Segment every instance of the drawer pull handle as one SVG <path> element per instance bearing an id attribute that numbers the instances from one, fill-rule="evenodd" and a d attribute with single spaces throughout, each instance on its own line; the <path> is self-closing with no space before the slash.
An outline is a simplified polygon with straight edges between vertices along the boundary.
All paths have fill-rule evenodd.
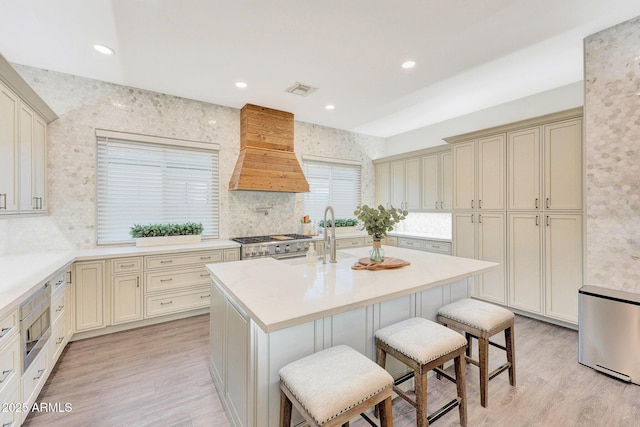
<path id="1" fill-rule="evenodd" d="M 167 263 L 171 263 L 174 261 L 172 260 L 161 260 L 160 263 L 163 264 Z"/>
<path id="2" fill-rule="evenodd" d="M 59 312 L 63 310 L 64 309 L 64 305 L 60 306 L 56 309 L 56 312 Z"/>
<path id="3" fill-rule="evenodd" d="M 200 274 L 200 277 L 209 277 L 209 274 L 207 273 L 202 273 L 204 274 Z"/>
<path id="4" fill-rule="evenodd" d="M 53 286 L 57 287 L 65 283 L 65 280 L 63 279 L 60 280 Z"/>
<path id="5" fill-rule="evenodd" d="M 56 345 L 58 345 L 63 342 L 64 338 L 65 337 L 58 337 L 60 338 L 56 341 Z"/>
<path id="6" fill-rule="evenodd" d="M 10 369 L 2 372 L 2 376 L 0 379 L 0 383 L 2 383 L 10 376 L 13 371 L 14 370 Z"/>
<path id="7" fill-rule="evenodd" d="M 433 248 L 439 249 L 441 247 L 438 245 L 432 245 L 432 249 Z"/>
<path id="8" fill-rule="evenodd" d="M 168 301 L 170 302 L 161 302 L 160 305 L 168 305 L 173 303 L 173 301 Z"/>
<path id="9" fill-rule="evenodd" d="M 13 327 L 8 327 L 10 328 L 3 328 L 0 332 L 0 339 L 7 335 L 12 328 Z"/>
<path id="10" fill-rule="evenodd" d="M 211 259 L 211 256 L 201 256 L 200 259 L 203 260 L 207 260 Z"/>
<path id="11" fill-rule="evenodd" d="M 208 295 L 201 295 L 200 298 L 202 299 L 206 298 L 210 298 L 210 294 Z"/>
<path id="12" fill-rule="evenodd" d="M 169 282 L 173 280 L 173 278 L 170 278 L 166 279 L 161 279 L 160 282 Z"/>
<path id="13" fill-rule="evenodd" d="M 133 267 L 136 265 L 133 263 L 129 264 L 120 264 L 120 268 L 128 268 Z"/>
<path id="14" fill-rule="evenodd" d="M 3 423 L 2 427 L 14 427 L 15 422 L 14 424 L 14 422 L 9 422 L 4 424 Z"/>
<path id="15" fill-rule="evenodd" d="M 41 378 L 45 371 L 45 369 L 42 369 L 38 370 L 37 376 L 33 378 L 34 382 L 36 380 L 39 380 Z"/>

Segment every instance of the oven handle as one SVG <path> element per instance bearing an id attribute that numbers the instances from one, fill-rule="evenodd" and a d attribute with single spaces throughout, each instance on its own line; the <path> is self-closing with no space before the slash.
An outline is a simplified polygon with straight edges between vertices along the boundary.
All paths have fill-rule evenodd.
<path id="1" fill-rule="evenodd" d="M 301 257 L 305 257 L 307 252 L 305 251 L 303 252 L 298 252 L 287 254 L 282 254 L 274 256 L 271 257 L 277 259 L 279 260 L 284 259 L 298 258 Z"/>

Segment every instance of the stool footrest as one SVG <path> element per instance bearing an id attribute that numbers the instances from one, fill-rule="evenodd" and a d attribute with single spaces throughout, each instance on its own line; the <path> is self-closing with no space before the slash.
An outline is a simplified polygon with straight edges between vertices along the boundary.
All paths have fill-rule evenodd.
<path id="1" fill-rule="evenodd" d="M 459 406 L 460 402 L 460 398 L 457 398 L 452 400 L 437 410 L 432 414 L 427 417 L 428 425 L 434 422 L 453 409 Z"/>
<path id="2" fill-rule="evenodd" d="M 498 348 L 504 351 L 507 351 L 506 347 L 497 343 L 491 342 L 493 341 L 488 341 L 488 344 Z"/>
<path id="3" fill-rule="evenodd" d="M 408 393 L 394 385 L 393 387 L 393 391 L 400 397 L 406 401 L 410 404 L 416 409 L 417 405 L 416 400 L 411 397 Z"/>
<path id="4" fill-rule="evenodd" d="M 375 427 L 379 427 L 379 425 L 372 420 L 369 416 L 364 413 L 361 413 L 360 416 L 372 426 Z"/>
<path id="5" fill-rule="evenodd" d="M 411 371 L 406 374 L 403 375 L 394 380 L 394 386 L 400 385 L 401 384 L 413 378 L 415 374 L 413 373 L 415 372 Z"/>
<path id="6" fill-rule="evenodd" d="M 489 374 L 489 380 L 490 380 L 511 367 L 511 363 L 508 362 L 497 368 Z"/>
<path id="7" fill-rule="evenodd" d="M 474 365 L 478 367 L 480 367 L 479 361 L 475 360 L 468 356 L 465 356 L 465 361 Z"/>

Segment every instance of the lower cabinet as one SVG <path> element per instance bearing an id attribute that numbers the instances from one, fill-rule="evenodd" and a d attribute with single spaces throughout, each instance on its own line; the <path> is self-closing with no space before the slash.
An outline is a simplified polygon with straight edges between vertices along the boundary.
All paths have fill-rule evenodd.
<path id="1" fill-rule="evenodd" d="M 142 273 L 137 274 L 112 276 L 112 321 L 113 325 L 141 320 L 143 319 L 142 300 L 143 290 L 141 285 Z"/>
<path id="2" fill-rule="evenodd" d="M 209 307 L 210 303 L 210 291 L 208 286 L 203 286 L 196 289 L 155 295 L 149 295 L 145 297 L 145 313 L 147 318 L 202 308 Z"/>
<path id="3" fill-rule="evenodd" d="M 78 332 L 86 331 L 105 327 L 104 304 L 105 306 L 105 261 L 93 261 L 89 262 L 79 262 L 74 265 L 75 273 L 74 278 L 75 284 L 75 331 Z"/>

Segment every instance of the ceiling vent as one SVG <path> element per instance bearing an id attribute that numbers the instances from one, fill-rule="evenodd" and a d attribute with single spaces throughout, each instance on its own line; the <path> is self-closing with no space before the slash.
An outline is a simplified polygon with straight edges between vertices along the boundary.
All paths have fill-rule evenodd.
<path id="1" fill-rule="evenodd" d="M 317 88 L 312 86 L 297 82 L 285 90 L 287 91 L 286 92 L 301 96 L 306 96 L 317 90 Z"/>

